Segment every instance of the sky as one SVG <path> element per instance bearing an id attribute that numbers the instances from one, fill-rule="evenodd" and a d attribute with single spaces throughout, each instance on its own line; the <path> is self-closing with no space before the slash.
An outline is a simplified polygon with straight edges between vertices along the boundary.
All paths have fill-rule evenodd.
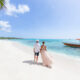
<path id="1" fill-rule="evenodd" d="M 80 0 L 6 0 L 5 6 L 6 4 L 7 9 L 4 9 L 0 11 L 0 37 L 13 37 L 30 38 L 45 38 L 56 39 L 69 38 L 67 39 L 75 38 L 73 39 L 78 38 L 80 38 Z"/>

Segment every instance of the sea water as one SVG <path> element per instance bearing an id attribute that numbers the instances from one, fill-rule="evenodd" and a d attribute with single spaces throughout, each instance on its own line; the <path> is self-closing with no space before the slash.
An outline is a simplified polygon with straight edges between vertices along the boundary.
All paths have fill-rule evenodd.
<path id="1" fill-rule="evenodd" d="M 80 41 L 79 40 L 65 39 L 39 39 L 40 45 L 41 45 L 44 40 L 45 42 L 46 47 L 47 45 L 47 50 L 54 51 L 58 53 L 59 54 L 65 54 L 70 56 L 79 57 L 80 57 L 80 48 L 71 47 L 67 46 L 64 45 L 64 41 L 65 42 L 71 43 L 80 44 Z M 35 43 L 36 39 L 14 39 L 16 40 L 13 40 L 21 43 L 25 45 L 32 46 L 33 47 Z"/>

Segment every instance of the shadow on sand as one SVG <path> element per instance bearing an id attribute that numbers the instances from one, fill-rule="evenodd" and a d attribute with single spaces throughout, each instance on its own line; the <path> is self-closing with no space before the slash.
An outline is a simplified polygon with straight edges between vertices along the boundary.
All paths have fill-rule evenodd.
<path id="1" fill-rule="evenodd" d="M 28 61 L 24 61 L 21 63 L 26 63 L 30 65 L 36 65 L 44 67 L 51 69 L 52 68 L 48 66 L 44 66 L 41 62 L 36 63 L 32 60 L 26 60 Z"/>
<path id="2" fill-rule="evenodd" d="M 38 65 L 43 66 L 42 63 L 38 62 L 40 63 L 36 63 L 32 60 L 26 60 L 28 61 L 23 61 L 23 63 L 28 63 L 30 65 Z"/>

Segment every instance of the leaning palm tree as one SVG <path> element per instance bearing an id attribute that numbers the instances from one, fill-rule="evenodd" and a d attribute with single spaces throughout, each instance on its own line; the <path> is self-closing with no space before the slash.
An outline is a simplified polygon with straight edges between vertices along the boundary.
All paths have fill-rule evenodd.
<path id="1" fill-rule="evenodd" d="M 5 0 L 0 0 L 0 9 L 1 9 L 5 7 Z"/>

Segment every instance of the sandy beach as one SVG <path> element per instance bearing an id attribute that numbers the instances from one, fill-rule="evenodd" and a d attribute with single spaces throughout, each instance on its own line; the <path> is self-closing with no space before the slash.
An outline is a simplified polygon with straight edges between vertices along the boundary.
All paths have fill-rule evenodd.
<path id="1" fill-rule="evenodd" d="M 34 56 L 33 49 L 31 47 L 22 45 L 22 44 L 6 40 L 0 40 L 0 80 L 80 80 L 80 61 L 69 57 L 69 58 L 65 56 L 59 55 L 55 53 L 53 53 L 54 62 L 53 67 L 54 68 L 50 68 L 52 69 L 42 66 L 42 63 L 41 56 L 39 56 L 39 60 L 38 64 L 35 64 L 33 61 L 33 57 L 34 59 L 33 54 Z"/>

